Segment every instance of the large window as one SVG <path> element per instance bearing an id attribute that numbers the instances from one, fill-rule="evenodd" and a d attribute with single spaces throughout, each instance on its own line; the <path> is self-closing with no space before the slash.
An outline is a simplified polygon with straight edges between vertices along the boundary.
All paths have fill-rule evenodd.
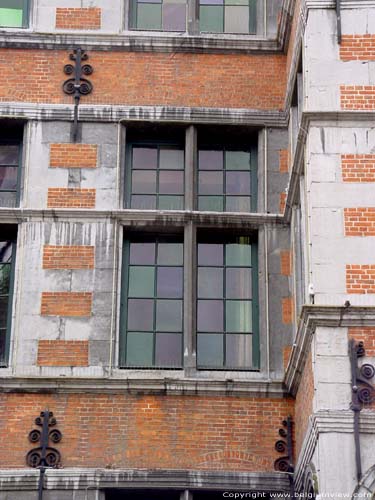
<path id="1" fill-rule="evenodd" d="M 7 207 L 11 208 L 19 205 L 19 193 L 20 189 L 22 144 L 23 126 L 24 125 L 12 120 L 4 120 L 1 125 L 2 127 L 2 134 L 0 138 L 0 207 Z"/>
<path id="2" fill-rule="evenodd" d="M 16 229 L 14 226 L 0 225 L 0 366 L 6 366 L 8 358 L 11 323 L 12 299 L 13 286 L 14 266 L 15 261 Z"/>
<path id="3" fill-rule="evenodd" d="M 133 238 L 124 242 L 124 289 L 122 309 L 123 314 L 122 323 L 123 332 L 122 365 L 133 367 L 163 367 L 176 368 L 182 366 L 183 320 L 183 241 L 178 235 L 166 237 L 149 237 Z"/>
<path id="4" fill-rule="evenodd" d="M 203 368 L 251 369 L 258 367 L 259 361 L 258 345 L 257 278 L 257 248 L 252 238 L 245 236 L 216 237 L 209 233 L 202 232 L 198 242 L 197 299 L 197 343 L 198 367 Z"/>
<path id="5" fill-rule="evenodd" d="M 28 26 L 29 4 L 29 0 L 0 0 L 0 27 L 6 27 L 25 28 Z"/>

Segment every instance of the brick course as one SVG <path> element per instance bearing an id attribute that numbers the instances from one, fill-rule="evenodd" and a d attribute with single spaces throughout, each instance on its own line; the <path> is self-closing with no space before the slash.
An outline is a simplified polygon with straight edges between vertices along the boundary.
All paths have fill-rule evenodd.
<path id="1" fill-rule="evenodd" d="M 363 35 L 343 35 L 342 40 L 340 46 L 340 59 L 344 61 L 362 60 L 363 61 L 375 60 L 375 34 L 365 34 Z"/>
<path id="2" fill-rule="evenodd" d="M 347 293 L 358 294 L 371 294 L 375 293 L 375 265 L 346 265 L 346 283 Z"/>
<path id="3" fill-rule="evenodd" d="M 369 326 L 367 327 L 354 327 L 348 329 L 348 334 L 349 338 L 353 338 L 358 342 L 363 341 L 365 349 L 366 356 L 375 357 L 375 326 Z"/>
<path id="4" fill-rule="evenodd" d="M 288 173 L 289 169 L 289 151 L 286 149 L 279 151 L 279 169 L 280 173 Z"/>
<path id="5" fill-rule="evenodd" d="M 280 193 L 279 208 L 280 213 L 284 213 L 286 205 L 287 194 L 285 192 L 281 192 L 283 193 Z"/>
<path id="6" fill-rule="evenodd" d="M 92 30 L 101 29 L 101 8 L 56 8 L 56 23 L 55 25 L 57 29 L 71 29 Z"/>
<path id="7" fill-rule="evenodd" d="M 282 320 L 284 324 L 291 324 L 293 321 L 293 316 L 294 308 L 293 297 L 284 297 L 286 298 L 282 298 Z"/>
<path id="8" fill-rule="evenodd" d="M 41 303 L 41 316 L 55 316 L 78 317 L 86 317 L 91 316 L 92 304 L 92 292 L 42 292 Z"/>
<path id="9" fill-rule="evenodd" d="M 95 208 L 96 196 L 96 189 L 67 188 L 48 188 L 48 192 L 47 205 L 48 208 Z"/>
<path id="10" fill-rule="evenodd" d="M 344 208 L 344 216 L 345 236 L 375 236 L 375 207 L 360 207 L 356 208 Z"/>
<path id="11" fill-rule="evenodd" d="M 95 86 L 92 94 L 83 97 L 82 103 L 89 104 L 182 106 L 195 107 L 243 108 L 269 110 L 283 110 L 286 88 L 286 56 L 282 54 L 267 55 L 261 54 L 242 55 L 238 54 L 157 53 L 117 51 L 89 51 L 89 63 L 94 67 L 94 73 L 89 78 Z M 64 94 L 61 87 L 65 77 L 61 70 L 69 61 L 69 51 L 60 50 L 16 49 L 0 49 L 0 102 L 9 102 L 58 103 L 72 104 L 72 97 Z"/>
<path id="12" fill-rule="evenodd" d="M 375 110 L 375 86 L 354 86 L 340 85 L 340 95 L 341 109 L 346 110 Z"/>
<path id="13" fill-rule="evenodd" d="M 43 269 L 94 269 L 94 246 L 59 246 L 45 245 L 43 248 Z"/>
<path id="14" fill-rule="evenodd" d="M 25 455 L 31 448 L 26 434 L 34 427 L 34 420 L 45 407 L 53 412 L 64 438 L 58 446 L 62 456 L 64 467 L 173 469 L 251 471 L 273 471 L 273 461 L 281 456 L 273 449 L 281 422 L 289 414 L 293 415 L 293 399 L 216 396 L 179 396 L 130 394 L 124 392 L 120 394 L 18 394 L 0 393 L 0 413 L 2 445 L 0 449 L 0 462 L 11 468 L 25 468 Z"/>
<path id="15" fill-rule="evenodd" d="M 345 155 L 341 155 L 342 177 L 344 182 L 375 182 L 375 154 L 365 154 L 351 155 L 347 154 Z"/>
<path id="16" fill-rule="evenodd" d="M 88 341 L 76 341 L 53 340 L 39 340 L 38 345 L 37 366 L 89 366 L 89 360 L 88 356 L 89 354 Z"/>
<path id="17" fill-rule="evenodd" d="M 290 276 L 292 273 L 292 254 L 290 250 L 285 250 L 280 252 L 280 260 L 281 274 L 285 276 Z"/>
<path id="18" fill-rule="evenodd" d="M 65 143 L 61 144 L 50 144 L 50 167 L 73 168 L 93 168 L 97 167 L 97 145 L 87 144 L 72 144 Z"/>

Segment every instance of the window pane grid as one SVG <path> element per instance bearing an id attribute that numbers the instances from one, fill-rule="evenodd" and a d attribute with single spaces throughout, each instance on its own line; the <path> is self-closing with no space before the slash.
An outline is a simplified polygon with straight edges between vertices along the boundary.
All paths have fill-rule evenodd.
<path id="1" fill-rule="evenodd" d="M 200 261 L 200 243 L 198 243 L 198 289 L 197 296 L 198 306 L 197 313 L 198 357 L 198 368 L 215 369 L 249 369 L 253 368 L 252 355 L 252 347 L 254 331 L 253 322 L 253 297 L 249 299 L 240 297 L 240 291 L 237 298 L 228 297 L 227 270 L 235 269 L 244 271 L 248 270 L 252 272 L 252 262 L 248 265 L 234 265 L 229 247 L 233 243 L 223 243 L 223 265 L 207 266 L 206 262 L 202 265 Z M 207 297 L 207 291 L 200 287 L 200 274 L 204 269 L 220 270 L 222 275 L 222 286 L 221 293 L 211 297 Z M 210 316 L 214 314 L 215 307 L 208 306 L 208 304 L 214 305 L 222 304 L 221 308 L 216 308 L 216 317 L 222 315 L 222 325 L 221 329 L 213 327 L 208 330 L 199 327 L 203 320 L 199 317 L 203 307 L 207 310 Z M 247 345 L 247 352 L 241 353 L 246 362 L 246 366 L 241 366 L 239 347 L 241 343 Z M 240 318 L 237 329 L 232 327 L 237 325 L 236 320 L 237 316 L 233 312 L 237 312 L 235 305 L 240 306 Z M 249 247 L 251 255 L 252 245 L 248 243 L 240 244 Z M 201 362 L 202 354 L 200 347 L 204 350 L 203 356 L 206 362 Z M 250 290 L 252 290 L 252 283 L 248 283 Z M 229 347 L 232 343 L 232 352 L 230 353 Z M 217 281 L 213 284 L 217 288 Z"/>
<path id="2" fill-rule="evenodd" d="M 201 165 L 201 154 L 209 151 L 216 154 L 219 151 L 199 149 L 198 172 L 198 210 L 207 211 L 242 212 L 251 212 L 252 206 L 252 178 L 253 174 L 251 166 L 251 153 L 248 151 L 235 151 L 227 149 L 221 150 L 222 158 L 221 160 L 222 168 L 212 168 L 211 166 L 204 168 Z M 234 156 L 246 155 L 248 163 L 248 167 L 232 165 L 228 159 L 229 155 Z M 222 174 L 222 187 L 216 190 L 214 185 L 205 184 L 204 180 L 215 179 L 213 174 L 217 174 L 217 179 L 219 179 L 219 174 Z M 237 180 L 237 186 L 235 185 Z"/>
<path id="3" fill-rule="evenodd" d="M 187 5 L 186 0 L 133 0 L 131 14 L 131 29 L 153 31 L 173 31 L 182 32 L 186 31 Z"/>
<path id="4" fill-rule="evenodd" d="M 184 191 L 185 187 L 184 170 L 184 149 L 163 147 L 159 146 L 153 147 L 132 147 L 131 190 L 130 208 L 138 209 L 183 210 L 184 206 Z M 154 149 L 157 155 L 155 168 L 148 168 L 134 167 L 135 152 L 141 149 Z M 171 152 L 180 153 L 180 157 L 175 160 L 181 163 L 171 167 L 170 165 L 161 161 L 161 153 Z M 142 183 L 143 176 L 143 186 L 147 189 L 142 189 L 137 185 Z"/>
<path id="5" fill-rule="evenodd" d="M 200 32 L 222 33 L 245 34 L 256 34 L 256 0 L 200 0 Z"/>
<path id="6" fill-rule="evenodd" d="M 127 291 L 126 348 L 125 365 L 131 367 L 181 368 L 182 364 L 183 310 L 183 244 L 176 240 L 167 242 L 162 238 L 153 240 L 154 244 L 154 252 L 152 261 L 133 264 L 129 252 L 127 282 Z M 138 269 L 152 271 L 148 276 L 152 276 L 152 286 L 146 287 L 146 292 L 142 292 L 145 282 L 132 287 L 132 271 Z M 132 328 L 134 321 L 130 316 L 137 312 L 133 305 L 136 300 L 144 301 L 138 312 L 143 316 L 138 329 Z M 169 287 L 168 278 L 172 277 L 167 275 L 167 282 L 163 283 L 161 276 L 164 270 L 177 271 L 178 278 Z M 151 304 L 152 310 L 152 319 L 143 327 L 141 323 L 149 314 Z M 175 262 L 168 263 L 164 262 L 171 250 L 174 254 Z M 141 293 L 133 292 L 138 287 Z M 130 249 L 133 243 L 129 242 Z"/>

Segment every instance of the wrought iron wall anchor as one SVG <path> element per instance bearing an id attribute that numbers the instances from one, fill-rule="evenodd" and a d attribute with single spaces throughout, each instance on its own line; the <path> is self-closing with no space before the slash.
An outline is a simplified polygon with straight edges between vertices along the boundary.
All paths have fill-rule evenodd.
<path id="1" fill-rule="evenodd" d="M 294 488 L 294 474 L 293 451 L 293 424 L 291 416 L 288 416 L 286 420 L 283 420 L 282 424 L 284 428 L 279 429 L 279 436 L 283 439 L 276 441 L 275 446 L 276 451 L 285 455 L 281 457 L 274 462 L 274 466 L 275 470 L 281 472 L 288 473 L 289 480 L 290 484 L 290 492 L 291 498 L 294 498 L 295 491 Z"/>
<path id="2" fill-rule="evenodd" d="M 43 496 L 43 487 L 45 470 L 48 468 L 58 468 L 61 464 L 61 456 L 58 450 L 49 446 L 49 441 L 55 444 L 59 443 L 62 438 L 61 432 L 57 429 L 50 429 L 58 424 L 51 411 L 45 410 L 40 413 L 40 416 L 35 419 L 35 424 L 43 429 L 33 429 L 29 434 L 29 441 L 34 444 L 40 443 L 39 447 L 31 449 L 26 456 L 26 463 L 31 467 L 38 468 L 40 472 L 38 490 L 38 499 L 42 500 Z"/>
<path id="3" fill-rule="evenodd" d="M 369 364 L 363 364 L 360 368 L 358 365 L 358 359 L 365 356 L 364 342 L 356 342 L 352 338 L 349 342 L 349 351 L 351 366 L 352 394 L 351 408 L 354 413 L 354 433 L 357 475 L 358 482 L 361 479 L 362 473 L 359 425 L 360 421 L 360 413 L 364 404 L 369 404 L 375 401 L 375 388 L 369 381 L 375 376 L 375 369 L 373 365 Z"/>
<path id="4" fill-rule="evenodd" d="M 72 134 L 73 141 L 76 142 L 78 137 L 78 108 L 80 101 L 82 95 L 87 95 L 91 93 L 93 89 L 92 83 L 82 76 L 90 76 L 93 72 L 93 67 L 89 64 L 82 64 L 82 62 L 87 61 L 88 57 L 84 50 L 77 47 L 69 57 L 76 64 L 66 64 L 64 67 L 64 73 L 67 75 L 75 75 L 65 81 L 63 85 L 63 91 L 68 95 L 73 95 L 74 99 L 74 118 Z"/>

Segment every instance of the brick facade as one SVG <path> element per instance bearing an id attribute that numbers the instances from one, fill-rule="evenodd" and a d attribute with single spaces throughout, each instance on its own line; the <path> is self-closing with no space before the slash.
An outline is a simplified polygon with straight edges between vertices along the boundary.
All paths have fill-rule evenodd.
<path id="1" fill-rule="evenodd" d="M 96 189 L 67 188 L 48 188 L 47 208 L 95 208 L 96 196 Z"/>
<path id="2" fill-rule="evenodd" d="M 312 356 L 310 352 L 308 356 L 302 375 L 295 402 L 295 432 L 296 456 L 298 457 L 301 450 L 303 441 L 309 424 L 309 418 L 313 411 L 314 385 L 314 381 L 312 365 Z"/>
<path id="3" fill-rule="evenodd" d="M 375 326 L 369 326 L 367 327 L 353 327 L 348 329 L 348 334 L 349 338 L 352 338 L 358 342 L 363 341 L 364 343 L 366 355 L 367 356 L 375 357 Z"/>
<path id="4" fill-rule="evenodd" d="M 347 293 L 358 294 L 371 294 L 375 293 L 375 265 L 346 265 L 346 283 Z"/>
<path id="5" fill-rule="evenodd" d="M 284 192 L 280 193 L 279 209 L 280 213 L 284 213 L 286 205 L 287 194 Z"/>
<path id="6" fill-rule="evenodd" d="M 282 299 L 282 320 L 284 324 L 291 324 L 293 321 L 294 305 L 293 298 L 291 297 L 286 297 Z"/>
<path id="7" fill-rule="evenodd" d="M 81 341 L 73 340 L 75 341 L 53 340 L 39 340 L 38 344 L 37 365 L 40 366 L 89 366 L 89 352 L 88 341 Z"/>
<path id="8" fill-rule="evenodd" d="M 171 54 L 165 53 L 89 51 L 89 58 L 95 72 L 89 77 L 95 87 L 93 93 L 83 98 L 85 104 L 187 106 L 242 108 L 267 110 L 271 109 L 280 110 L 284 108 L 286 82 L 285 55 L 251 55 L 180 53 Z M 64 94 L 61 87 L 65 77 L 61 70 L 69 61 L 69 51 L 61 50 L 24 50 L 0 49 L 0 102 L 66 103 L 71 105 L 72 97 Z M 20 61 L 23 63 L 15 65 L 14 60 Z"/>
<path id="9" fill-rule="evenodd" d="M 340 95 L 341 109 L 346 110 L 367 110 L 367 111 L 375 109 L 375 86 L 367 86 L 359 85 L 355 86 L 345 85 L 340 85 Z"/>
<path id="10" fill-rule="evenodd" d="M 341 42 L 340 49 L 340 59 L 343 61 L 348 61 L 359 60 L 364 61 L 375 60 L 375 34 L 365 34 L 363 35 L 344 35 Z"/>
<path id="11" fill-rule="evenodd" d="M 86 317 L 91 315 L 92 305 L 92 292 L 43 292 L 41 300 L 41 316 L 55 316 L 78 317 Z"/>
<path id="12" fill-rule="evenodd" d="M 94 246 L 62 246 L 45 245 L 43 249 L 43 269 L 94 269 Z"/>
<path id="13" fill-rule="evenodd" d="M 72 144 L 65 143 L 61 144 L 50 144 L 50 167 L 73 168 L 93 168 L 97 167 L 97 155 L 98 157 L 97 145 L 87 144 Z"/>
<path id="14" fill-rule="evenodd" d="M 278 428 L 285 415 L 293 414 L 292 399 L 242 397 L 177 396 L 173 397 L 163 396 L 120 394 L 58 394 L 54 395 L 4 394 L 0 395 L 0 419 L 2 423 L 1 434 L 4 438 L 0 453 L 0 463 L 6 463 L 8 467 L 24 468 L 25 456 L 30 447 L 27 437 L 27 431 L 33 428 L 34 420 L 42 408 L 49 408 L 58 421 L 58 426 L 63 434 L 63 439 L 59 445 L 65 469 L 71 467 L 177 469 L 251 471 L 272 471 L 274 460 L 280 457 L 274 448 Z"/>
<path id="15" fill-rule="evenodd" d="M 356 208 L 348 208 L 344 209 L 344 214 L 345 236 L 375 236 L 375 208 L 371 207 L 369 208 L 361 207 Z"/>
<path id="16" fill-rule="evenodd" d="M 280 173 L 288 173 L 289 169 L 289 151 L 286 149 L 279 151 L 279 169 Z"/>
<path id="17" fill-rule="evenodd" d="M 365 154 L 351 155 L 347 154 L 345 155 L 341 155 L 342 177 L 344 182 L 375 182 L 375 154 Z"/>
<path id="18" fill-rule="evenodd" d="M 56 8 L 56 23 L 55 25 L 57 29 L 64 29 L 71 30 L 69 29 L 86 30 L 96 30 L 101 28 L 101 8 Z"/>
<path id="19" fill-rule="evenodd" d="M 285 276 L 290 276 L 292 273 L 292 252 L 289 250 L 285 250 L 280 252 L 280 262 L 281 274 Z"/>

